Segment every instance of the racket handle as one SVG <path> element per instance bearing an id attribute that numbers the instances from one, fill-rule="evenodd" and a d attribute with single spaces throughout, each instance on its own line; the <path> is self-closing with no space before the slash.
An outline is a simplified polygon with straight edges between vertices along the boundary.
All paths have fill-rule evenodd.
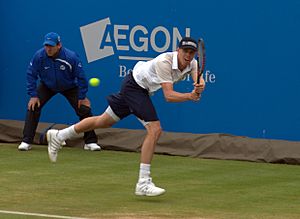
<path id="1" fill-rule="evenodd" d="M 198 73 L 197 76 L 197 84 L 201 83 L 200 82 L 200 79 L 202 74 L 200 73 Z"/>

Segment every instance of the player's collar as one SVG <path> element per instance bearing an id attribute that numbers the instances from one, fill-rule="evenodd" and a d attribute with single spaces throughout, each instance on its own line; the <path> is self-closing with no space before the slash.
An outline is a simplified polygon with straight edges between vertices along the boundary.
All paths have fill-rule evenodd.
<path id="1" fill-rule="evenodd" d="M 175 51 L 173 53 L 172 68 L 173 70 L 178 69 L 178 53 L 179 52 Z"/>
<path id="2" fill-rule="evenodd" d="M 178 65 L 178 52 L 176 51 L 174 51 L 173 54 L 172 69 L 175 70 L 179 70 Z M 191 63 L 181 72 L 185 73 L 183 72 L 191 71 L 192 67 Z"/>

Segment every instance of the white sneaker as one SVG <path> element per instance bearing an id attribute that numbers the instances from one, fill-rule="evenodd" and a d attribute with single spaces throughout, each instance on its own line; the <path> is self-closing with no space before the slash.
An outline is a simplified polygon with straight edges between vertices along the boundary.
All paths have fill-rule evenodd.
<path id="1" fill-rule="evenodd" d="M 18 150 L 22 151 L 26 151 L 31 150 L 31 145 L 25 142 L 20 142 L 22 143 L 18 146 Z"/>
<path id="2" fill-rule="evenodd" d="M 89 143 L 84 145 L 84 150 L 98 151 L 102 149 L 101 148 L 98 144 L 94 143 Z"/>
<path id="3" fill-rule="evenodd" d="M 136 187 L 135 194 L 139 196 L 157 196 L 161 195 L 165 193 L 165 189 L 160 188 L 155 186 L 156 185 L 152 182 L 152 178 L 148 178 L 146 179 L 140 179 L 136 185 Z"/>
<path id="4" fill-rule="evenodd" d="M 49 159 L 53 162 L 56 162 L 57 158 L 58 151 L 62 148 L 62 141 L 58 140 L 57 136 L 58 130 L 57 130 L 52 129 L 47 131 L 48 150 Z"/>

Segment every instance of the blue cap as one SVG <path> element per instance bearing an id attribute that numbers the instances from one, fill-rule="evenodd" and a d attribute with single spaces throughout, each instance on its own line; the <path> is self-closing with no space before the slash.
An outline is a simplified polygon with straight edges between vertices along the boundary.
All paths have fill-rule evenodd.
<path id="1" fill-rule="evenodd" d="M 44 42 L 43 45 L 45 45 L 56 46 L 59 42 L 60 44 L 61 39 L 60 41 L 60 37 L 57 33 L 51 32 L 49 33 L 47 33 L 44 38 Z"/>

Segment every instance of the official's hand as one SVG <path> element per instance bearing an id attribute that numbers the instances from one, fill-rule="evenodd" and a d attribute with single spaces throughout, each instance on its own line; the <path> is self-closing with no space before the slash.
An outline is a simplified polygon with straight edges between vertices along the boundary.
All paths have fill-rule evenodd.
<path id="1" fill-rule="evenodd" d="M 88 107 L 91 107 L 91 104 L 88 98 L 84 98 L 86 99 L 78 100 L 78 107 L 79 109 L 81 105 L 84 105 Z"/>
<path id="2" fill-rule="evenodd" d="M 37 104 L 37 107 L 40 107 L 40 101 L 38 97 L 31 97 L 28 103 L 28 110 L 34 111 L 36 107 L 35 107 Z"/>

